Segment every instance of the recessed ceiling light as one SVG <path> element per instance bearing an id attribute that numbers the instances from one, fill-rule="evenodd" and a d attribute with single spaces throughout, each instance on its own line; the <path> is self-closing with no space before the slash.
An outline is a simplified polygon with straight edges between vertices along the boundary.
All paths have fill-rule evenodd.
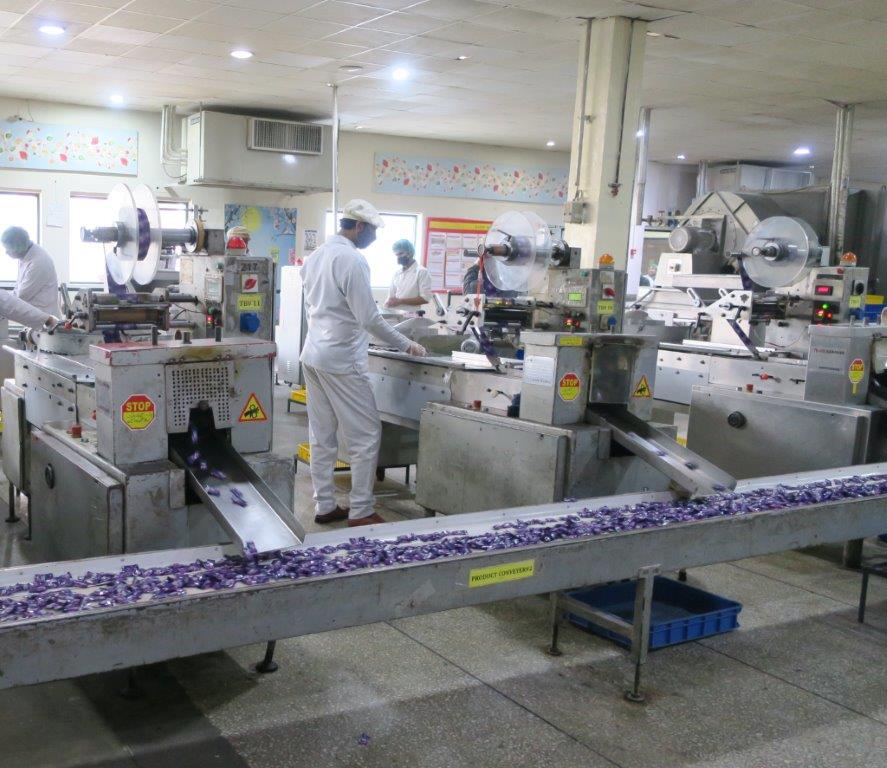
<path id="1" fill-rule="evenodd" d="M 394 80 L 402 81 L 407 79 L 410 77 L 410 73 L 408 69 L 401 67 L 393 69 L 392 76 Z"/>
<path id="2" fill-rule="evenodd" d="M 805 146 L 800 146 L 795 148 L 793 152 L 794 156 L 807 156 L 811 154 L 810 148 Z"/>
<path id="3" fill-rule="evenodd" d="M 119 106 L 124 104 L 124 98 L 121 94 L 115 93 L 109 96 L 109 100 L 111 104 Z"/>
<path id="4" fill-rule="evenodd" d="M 251 58 L 253 54 L 250 50 L 244 49 L 235 49 L 230 52 L 230 54 L 232 57 L 237 59 L 244 60 Z"/>
<path id="5" fill-rule="evenodd" d="M 549 147 L 554 147 L 555 145 L 555 141 L 553 140 L 549 140 L 546 142 L 546 146 Z"/>
<path id="6" fill-rule="evenodd" d="M 356 125 L 355 128 L 355 130 L 362 130 L 364 126 L 362 125 Z"/>
<path id="7" fill-rule="evenodd" d="M 360 65 L 353 64 L 351 65 L 343 65 L 338 68 L 344 72 L 351 73 L 361 72 L 364 68 Z"/>
<path id="8" fill-rule="evenodd" d="M 64 34 L 65 30 L 62 26 L 55 24 L 44 24 L 38 28 L 41 33 L 47 35 L 54 36 L 58 36 Z"/>
<path id="9" fill-rule="evenodd" d="M 686 155 L 682 154 L 679 154 L 675 157 L 679 160 L 687 160 Z"/>
<path id="10" fill-rule="evenodd" d="M 462 61 L 466 60 L 470 57 L 467 55 L 463 55 L 465 54 L 461 55 L 458 55 L 456 58 L 457 60 Z"/>
<path id="11" fill-rule="evenodd" d="M 653 31 L 648 30 L 646 33 L 647 36 L 652 37 L 660 37 L 661 33 Z"/>
<path id="12" fill-rule="evenodd" d="M 283 157 L 284 162 L 288 164 L 295 164 L 296 162 L 296 158 L 294 155 L 290 154 L 284 154 Z"/>

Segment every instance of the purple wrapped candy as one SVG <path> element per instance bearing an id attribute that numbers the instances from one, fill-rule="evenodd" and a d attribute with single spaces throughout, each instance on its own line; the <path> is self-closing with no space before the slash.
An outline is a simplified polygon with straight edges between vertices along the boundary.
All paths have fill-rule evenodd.
<path id="1" fill-rule="evenodd" d="M 224 472 L 215 468 L 214 468 L 209 471 L 211 476 L 217 479 L 223 480 L 227 478 Z"/>
<path id="2" fill-rule="evenodd" d="M 220 492 L 218 488 L 214 486 L 206 486 L 205 489 L 208 495 L 216 497 L 220 497 Z"/>
<path id="3" fill-rule="evenodd" d="M 366 732 L 360 734 L 358 740 L 358 744 L 362 746 L 366 746 L 370 744 L 371 738 Z"/>
<path id="4" fill-rule="evenodd" d="M 208 471 L 209 467 L 208 463 L 204 460 L 201 459 L 198 464 L 199 469 L 203 471 Z"/>
<path id="5" fill-rule="evenodd" d="M 200 453 L 197 451 L 195 451 L 186 458 L 186 461 L 189 466 L 194 466 L 200 459 Z"/>
<path id="6" fill-rule="evenodd" d="M 231 499 L 232 503 L 244 508 L 247 506 L 247 503 L 243 497 L 235 496 L 232 492 Z"/>
<path id="7" fill-rule="evenodd" d="M 233 496 L 237 498 L 244 499 L 243 494 L 237 487 L 233 487 L 229 490 L 231 490 L 232 497 Z"/>

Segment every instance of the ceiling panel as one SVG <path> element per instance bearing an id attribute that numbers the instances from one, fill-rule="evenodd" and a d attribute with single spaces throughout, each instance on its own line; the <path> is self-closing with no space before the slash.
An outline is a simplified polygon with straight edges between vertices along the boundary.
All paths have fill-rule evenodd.
<path id="1" fill-rule="evenodd" d="M 828 163 L 835 112 L 827 100 L 863 102 L 853 155 L 866 158 L 866 173 L 887 175 L 887 45 L 887 0 L 433 0 L 0 0 L 0 94 L 39 98 L 61 92 L 74 102 L 104 104 L 112 88 L 124 92 L 130 105 L 153 110 L 172 99 L 186 110 L 199 104 L 278 109 L 321 116 L 329 113 L 329 82 L 340 83 L 342 125 L 399 134 L 539 147 L 549 139 L 566 148 L 570 139 L 578 53 L 585 25 L 576 17 L 622 14 L 650 20 L 650 31 L 660 33 L 647 38 L 643 101 L 654 108 L 650 152 L 653 159 L 668 160 L 685 153 L 689 161 L 735 157 L 784 162 L 790 149 L 803 141 L 814 149 L 813 164 Z M 63 36 L 49 39 L 37 30 L 49 17 L 67 27 Z M 234 46 L 248 47 L 256 55 L 245 62 L 228 56 Z M 407 82 L 393 82 L 391 72 L 398 65 L 412 71 Z M 341 67 L 358 62 L 365 69 L 350 74 Z"/>

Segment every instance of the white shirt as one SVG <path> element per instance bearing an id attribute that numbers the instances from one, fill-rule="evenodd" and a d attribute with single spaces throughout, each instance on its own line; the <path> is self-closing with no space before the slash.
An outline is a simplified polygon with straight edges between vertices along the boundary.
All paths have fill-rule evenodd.
<path id="1" fill-rule="evenodd" d="M 367 353 L 370 333 L 387 345 L 404 352 L 409 348 L 411 341 L 388 324 L 381 316 L 372 294 L 369 264 L 351 241 L 340 235 L 333 235 L 307 258 L 301 270 L 304 292 L 308 331 L 300 359 L 303 363 L 330 373 L 364 373 L 368 370 Z"/>
<path id="2" fill-rule="evenodd" d="M 39 328 L 48 320 L 49 314 L 28 304 L 15 296 L 10 290 L 0 290 L 0 317 L 4 317 L 26 327 Z"/>
<path id="3" fill-rule="evenodd" d="M 394 274 L 389 292 L 389 299 L 400 299 L 421 297 L 427 302 L 431 300 L 432 289 L 430 276 L 426 268 L 419 266 L 415 261 L 407 268 L 400 267 Z"/>
<path id="4" fill-rule="evenodd" d="M 49 254 L 38 244 L 34 243 L 23 257 L 19 259 L 17 283 L 12 293 L 18 298 L 45 313 L 44 320 L 50 315 L 60 318 L 58 281 L 53 261 Z"/>

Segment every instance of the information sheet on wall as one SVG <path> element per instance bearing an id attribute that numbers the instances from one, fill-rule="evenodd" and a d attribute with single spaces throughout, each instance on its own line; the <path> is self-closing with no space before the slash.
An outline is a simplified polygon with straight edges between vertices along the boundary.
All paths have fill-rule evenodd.
<path id="1" fill-rule="evenodd" d="M 463 274 L 475 262 L 478 246 L 483 240 L 492 222 L 487 220 L 477 220 L 427 217 L 426 223 L 425 264 L 429 272 L 433 290 L 461 291 Z"/>

